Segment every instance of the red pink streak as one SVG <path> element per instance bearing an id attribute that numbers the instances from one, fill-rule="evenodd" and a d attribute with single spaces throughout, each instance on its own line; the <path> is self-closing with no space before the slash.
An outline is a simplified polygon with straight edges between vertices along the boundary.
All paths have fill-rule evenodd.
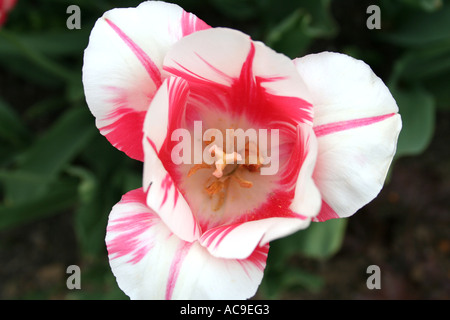
<path id="1" fill-rule="evenodd" d="M 127 45 L 133 52 L 144 67 L 155 84 L 157 88 L 162 84 L 161 75 L 159 69 L 148 55 L 129 37 L 116 25 L 110 20 L 105 18 L 105 20 L 111 27 Z"/>
<path id="2" fill-rule="evenodd" d="M 166 292 L 165 299 L 169 301 L 172 297 L 173 293 L 176 283 L 182 264 L 190 249 L 192 243 L 186 242 L 181 242 L 179 246 L 176 251 L 174 258 L 172 261 L 169 271 L 169 276 L 166 287 Z"/>
<path id="3" fill-rule="evenodd" d="M 184 11 L 183 12 L 181 19 L 181 24 L 182 36 L 184 37 L 194 32 L 211 28 L 210 26 L 200 19 L 199 19 L 194 15 L 188 12 Z"/>
<path id="4" fill-rule="evenodd" d="M 330 219 L 339 218 L 339 216 L 323 199 L 321 209 L 319 213 L 313 220 L 313 221 L 317 222 L 321 222 L 326 221 Z"/>
<path id="5" fill-rule="evenodd" d="M 140 161 L 144 161 L 144 156 L 141 142 L 143 137 L 143 134 L 141 130 L 137 130 L 136 128 L 142 127 L 145 117 L 145 111 L 137 111 L 127 108 L 120 108 L 113 113 L 110 118 L 116 118 L 118 119 L 108 125 L 101 127 L 100 130 L 111 143 L 113 145 L 124 152 L 132 158 Z"/>
<path id="6" fill-rule="evenodd" d="M 322 136 L 331 134 L 342 131 L 369 125 L 382 121 L 395 115 L 397 113 L 391 113 L 389 114 L 364 118 L 349 120 L 337 122 L 321 125 L 314 127 L 314 131 L 317 137 L 321 137 Z"/>
<path id="7" fill-rule="evenodd" d="M 167 173 L 164 179 L 162 180 L 161 185 L 161 189 L 165 190 L 164 191 L 164 196 L 160 206 L 160 208 L 164 205 L 168 197 L 168 194 L 171 189 L 173 186 L 173 181 L 168 173 Z M 175 187 L 174 192 L 174 208 L 176 206 L 179 194 L 178 195 L 178 191 Z"/>
<path id="8" fill-rule="evenodd" d="M 153 226 L 154 222 L 152 220 L 152 214 L 148 212 L 141 212 L 143 213 L 138 213 L 132 216 L 114 220 L 113 225 L 109 225 L 106 232 L 115 232 L 119 234 L 107 243 L 108 253 L 111 259 L 113 259 L 128 255 L 132 256 L 128 262 L 134 264 L 140 261 L 152 247 L 151 242 L 147 243 L 143 243 L 138 239 L 143 233 Z"/>

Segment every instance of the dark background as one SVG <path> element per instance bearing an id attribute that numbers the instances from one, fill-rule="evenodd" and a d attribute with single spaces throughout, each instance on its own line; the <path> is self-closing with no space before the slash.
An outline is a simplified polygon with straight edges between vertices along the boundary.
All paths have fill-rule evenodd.
<path id="1" fill-rule="evenodd" d="M 349 0 L 190 0 L 177 2 L 186 10 L 192 12 L 212 26 L 225 26 L 241 30 L 292 58 L 326 50 L 346 53 L 367 62 L 389 87 L 398 103 L 403 122 L 397 153 L 384 189 L 377 198 L 350 218 L 315 224 L 305 231 L 272 243 L 264 280 L 255 298 L 266 299 L 450 299 L 450 151 L 447 144 L 450 130 L 450 2 L 442 0 L 397 0 L 375 1 Z M 125 192 L 139 186 L 142 166 L 115 149 L 98 133 L 85 102 L 81 79 L 82 56 L 93 24 L 105 11 L 115 7 L 137 6 L 140 1 L 95 1 L 19 0 L 0 30 L 0 299 L 121 299 L 126 297 L 118 288 L 108 265 L 104 240 L 107 218 L 111 208 Z M 81 290 L 68 290 L 66 268 L 73 263 L 81 267 Z M 381 272 L 381 290 L 369 290 L 366 285 L 368 265 L 379 265 Z M 81 10 L 81 30 L 68 30 L 66 7 L 77 4 Z M 369 30 L 365 23 L 370 16 L 365 9 L 372 4 L 379 5 L 381 14 L 381 29 Z"/>

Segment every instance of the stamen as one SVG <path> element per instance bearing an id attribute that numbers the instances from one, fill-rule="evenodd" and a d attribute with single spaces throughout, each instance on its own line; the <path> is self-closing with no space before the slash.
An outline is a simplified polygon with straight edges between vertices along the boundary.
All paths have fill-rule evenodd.
<path id="1" fill-rule="evenodd" d="M 191 176 L 199 170 L 202 169 L 211 168 L 211 165 L 209 165 L 205 163 L 200 163 L 202 164 L 197 164 L 192 167 L 191 168 L 188 173 L 187 176 L 189 177 Z"/>
<path id="2" fill-rule="evenodd" d="M 257 145 L 253 142 L 250 142 L 246 144 L 244 152 L 245 156 L 245 164 L 243 165 L 247 170 L 251 172 L 255 172 L 259 171 L 260 167 L 262 167 L 265 159 L 260 155 L 259 149 Z"/>
<path id="3" fill-rule="evenodd" d="M 222 206 L 225 200 L 226 194 L 228 190 L 229 182 L 230 181 L 228 177 L 224 179 L 217 179 L 210 184 L 206 187 L 205 186 L 205 191 L 206 191 L 212 200 L 213 196 L 218 195 L 219 198 L 216 204 L 212 207 L 213 211 L 218 211 Z"/>
<path id="4" fill-rule="evenodd" d="M 251 188 L 253 185 L 254 184 L 250 181 L 243 179 L 237 171 L 232 177 L 238 182 L 241 187 L 246 188 Z"/>
<path id="5" fill-rule="evenodd" d="M 225 199 L 226 191 L 221 191 L 219 194 L 219 199 L 215 206 L 213 207 L 213 211 L 217 211 L 221 208 L 225 201 Z"/>
<path id="6" fill-rule="evenodd" d="M 209 196 L 211 197 L 221 191 L 224 187 L 224 182 L 221 180 L 215 180 L 215 181 L 208 185 L 205 189 Z"/>

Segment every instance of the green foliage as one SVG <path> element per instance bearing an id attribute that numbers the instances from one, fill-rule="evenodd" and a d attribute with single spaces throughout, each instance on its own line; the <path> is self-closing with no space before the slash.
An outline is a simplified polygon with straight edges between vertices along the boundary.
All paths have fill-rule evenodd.
<path id="1" fill-rule="evenodd" d="M 108 215 L 112 207 L 125 192 L 140 186 L 142 166 L 115 149 L 100 135 L 85 103 L 81 78 L 82 57 L 92 26 L 104 11 L 117 7 L 137 6 L 140 1 L 86 1 L 20 1 L 10 15 L 7 23 L 0 31 L 0 70 L 1 74 L 0 111 L 0 231 L 15 228 L 64 212 L 72 212 L 74 232 L 77 236 L 81 262 L 89 266 L 86 272 L 87 290 L 71 293 L 67 298 L 80 299 L 103 298 L 123 298 L 107 266 L 104 240 Z M 403 121 L 396 157 L 418 155 L 425 151 L 433 136 L 436 116 L 450 108 L 450 3 L 444 0 L 379 0 L 382 21 L 380 30 L 367 30 L 365 23 L 368 16 L 362 6 L 349 7 L 345 16 L 341 11 L 342 0 L 208 0 L 202 1 L 186 0 L 177 2 L 188 10 L 197 14 L 211 25 L 238 28 L 292 58 L 312 52 L 327 50 L 346 52 L 366 61 L 388 84 L 398 104 Z M 261 289 L 262 297 L 280 298 L 286 290 L 299 287 L 314 292 L 326 285 L 318 275 L 301 269 L 294 261 L 305 259 L 325 261 L 338 253 L 345 236 L 346 220 L 334 220 L 323 223 L 314 223 L 307 229 L 272 243 L 266 273 Z M 66 29 L 66 7 L 71 4 L 79 5 L 82 12 L 82 30 Z M 26 98 L 31 91 L 31 101 Z"/>

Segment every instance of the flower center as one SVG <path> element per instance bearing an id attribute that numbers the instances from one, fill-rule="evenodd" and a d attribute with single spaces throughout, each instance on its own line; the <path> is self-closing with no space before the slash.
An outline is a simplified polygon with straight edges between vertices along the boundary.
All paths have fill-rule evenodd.
<path id="1" fill-rule="evenodd" d="M 214 140 L 213 136 L 209 141 L 205 142 L 205 148 L 213 160 L 213 164 L 208 164 L 204 162 L 200 164 L 196 164 L 190 168 L 187 176 L 190 177 L 198 171 L 202 169 L 215 169 L 207 179 L 204 185 L 203 191 L 208 195 L 212 202 L 212 210 L 217 211 L 222 207 L 227 197 L 231 181 L 235 181 L 242 188 L 253 188 L 253 182 L 243 178 L 245 172 L 259 174 L 260 169 L 263 165 L 264 159 L 261 155 L 257 144 L 251 141 L 247 141 L 244 148 L 241 150 L 226 152 Z"/>

